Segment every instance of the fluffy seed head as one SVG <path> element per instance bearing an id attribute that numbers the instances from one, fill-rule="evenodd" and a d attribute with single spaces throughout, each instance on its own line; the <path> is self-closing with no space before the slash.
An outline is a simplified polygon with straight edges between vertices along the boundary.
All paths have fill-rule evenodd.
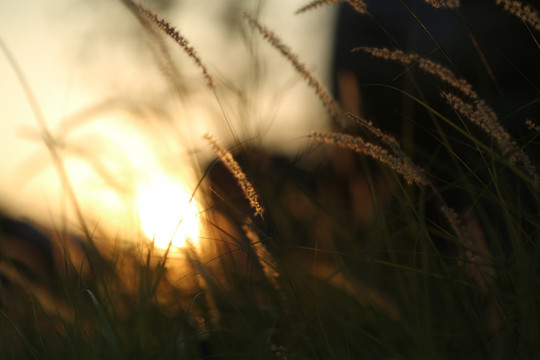
<path id="1" fill-rule="evenodd" d="M 317 8 L 321 6 L 328 5 L 340 2 L 346 2 L 350 4 L 358 13 L 364 14 L 368 14 L 367 6 L 363 0 L 315 0 L 304 6 L 295 12 L 298 14 Z"/>
<path id="2" fill-rule="evenodd" d="M 495 112 L 484 101 L 480 99 L 470 103 L 465 102 L 462 98 L 447 92 L 440 93 L 456 111 L 486 132 L 489 135 L 493 138 L 503 153 L 509 157 L 510 163 L 514 164 L 518 163 L 523 165 L 525 169 L 537 185 L 540 181 L 540 175 L 538 175 L 536 168 L 526 153 L 518 147 L 516 143 L 508 132 L 501 125 Z"/>
<path id="3" fill-rule="evenodd" d="M 538 11 L 533 8 L 529 5 L 517 0 L 497 0 L 496 3 L 503 6 L 506 11 L 520 18 L 524 22 L 536 29 L 536 30 L 540 31 L 540 15 Z"/>
<path id="4" fill-rule="evenodd" d="M 205 135 L 204 138 L 218 156 L 222 162 L 236 179 L 246 197 L 249 201 L 251 206 L 255 209 L 255 216 L 262 216 L 264 211 L 262 205 L 260 204 L 259 197 L 253 186 L 249 181 L 239 165 L 233 157 L 232 154 L 223 147 L 214 139 L 209 135 Z"/>
<path id="5" fill-rule="evenodd" d="M 450 9 L 457 8 L 461 5 L 459 0 L 425 0 L 425 2 L 435 8 L 448 8 Z"/>
<path id="6" fill-rule="evenodd" d="M 325 87 L 306 69 L 305 65 L 300 62 L 296 54 L 292 53 L 289 47 L 282 42 L 281 39 L 270 30 L 246 13 L 244 13 L 244 17 L 252 27 L 256 29 L 261 35 L 291 63 L 296 71 L 307 81 L 308 85 L 314 89 L 317 95 L 332 117 L 337 118 L 342 112 L 341 108 L 339 105 L 333 98 Z"/>
<path id="7" fill-rule="evenodd" d="M 436 76 L 444 82 L 461 92 L 468 97 L 475 100 L 479 98 L 477 94 L 466 80 L 459 78 L 449 69 L 435 62 L 420 56 L 414 53 L 406 53 L 400 50 L 392 50 L 385 48 L 360 47 L 353 50 L 354 51 L 363 51 L 373 56 L 387 60 L 398 61 L 405 65 L 416 63 L 419 68 L 432 75 Z"/>
<path id="8" fill-rule="evenodd" d="M 529 130 L 534 130 L 532 131 L 540 132 L 540 125 L 537 124 L 532 121 L 533 120 L 527 119 L 525 122 Z"/>
<path id="9" fill-rule="evenodd" d="M 332 144 L 340 147 L 347 148 L 359 153 L 369 156 L 374 159 L 389 166 L 397 173 L 403 176 L 407 183 L 411 184 L 414 182 L 420 186 L 428 185 L 429 183 L 422 169 L 414 165 L 412 162 L 397 156 L 393 155 L 387 150 L 375 144 L 366 141 L 359 137 L 347 134 L 323 131 L 315 131 L 307 136 L 319 142 Z"/>
<path id="10" fill-rule="evenodd" d="M 194 48 L 190 46 L 188 41 L 168 22 L 152 11 L 139 4 L 135 4 L 137 10 L 147 18 L 161 30 L 175 41 L 184 51 L 188 56 L 192 58 L 196 65 L 201 69 L 204 76 L 209 87 L 213 89 L 215 88 L 215 82 L 209 73 L 206 67 L 202 62 Z"/>

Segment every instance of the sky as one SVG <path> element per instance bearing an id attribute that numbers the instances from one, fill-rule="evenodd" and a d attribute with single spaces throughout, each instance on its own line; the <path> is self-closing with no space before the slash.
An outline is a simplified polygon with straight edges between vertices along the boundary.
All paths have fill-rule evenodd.
<path id="1" fill-rule="evenodd" d="M 332 6 L 297 16 L 294 12 L 307 2 L 303 0 L 204 0 L 183 0 L 175 2 L 165 11 L 161 5 L 150 1 L 144 4 L 161 12 L 190 42 L 218 84 L 216 95 L 206 87 L 199 68 L 170 41 L 166 43 L 182 80 L 176 93 L 158 65 L 148 35 L 120 1 L 98 0 L 90 2 L 81 0 L 0 1 L 0 39 L 13 57 L 25 78 L 62 155 L 63 163 L 84 215 L 114 233 L 120 233 L 133 225 L 131 216 L 122 215 L 133 211 L 138 184 L 161 178 L 173 179 L 191 192 L 211 152 L 201 138 L 208 133 L 230 146 L 233 138 L 246 139 L 275 151 L 294 152 L 305 145 L 308 131 L 326 126 L 325 112 L 313 92 L 282 57 L 258 36 L 242 25 L 241 11 L 259 15 L 260 21 L 282 38 L 317 77 L 328 85 L 334 10 Z M 0 55 L 0 210 L 14 215 L 55 222 L 64 217 L 73 222 L 73 210 L 66 196 L 66 190 L 42 138 L 43 134 L 20 80 L 4 53 Z"/>

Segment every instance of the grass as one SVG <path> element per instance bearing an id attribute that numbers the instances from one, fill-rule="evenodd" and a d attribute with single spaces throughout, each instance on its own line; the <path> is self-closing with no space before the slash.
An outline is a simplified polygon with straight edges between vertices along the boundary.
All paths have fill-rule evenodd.
<path id="1" fill-rule="evenodd" d="M 538 115 L 539 79 L 537 63 L 516 62 L 469 21 L 470 8 L 457 2 L 426 1 L 424 7 L 451 14 L 476 48 L 467 67 L 460 68 L 459 55 L 444 47 L 421 21 L 419 12 L 407 7 L 432 41 L 432 52 L 419 54 L 413 47 L 395 49 L 363 46 L 349 49 L 359 64 L 352 70 L 357 90 L 369 104 L 362 108 L 360 97 L 347 104 L 342 86 L 340 99 L 335 99 L 277 34 L 249 14 L 244 15 L 246 26 L 276 48 L 320 98 L 332 121 L 328 129 L 313 129 L 310 148 L 300 150 L 296 158 L 284 158 L 239 140 L 227 150 L 209 135 L 206 139 L 218 156 L 202 175 L 198 192 L 206 197 L 205 219 L 206 239 L 203 249 L 188 245 L 180 255 L 147 247 L 100 249 L 83 220 L 82 262 L 73 260 L 67 239 L 59 238 L 64 254 L 55 273 L 21 280 L 6 269 L 18 266 L 2 247 L 0 294 L 0 359 L 123 359 L 224 359 L 480 359 L 535 358 L 540 356 L 540 217 L 538 162 L 539 119 L 522 117 L 525 112 Z M 538 12 L 530 5 L 499 1 L 481 4 L 511 24 L 509 36 L 520 36 L 518 47 L 527 42 L 532 58 L 538 58 Z M 173 38 L 195 62 L 219 103 L 219 85 L 185 38 L 171 24 L 155 13 L 128 0 L 124 2 L 156 40 L 156 29 Z M 370 2 L 350 1 L 363 21 L 377 21 L 377 14 L 370 14 Z M 370 72 L 368 63 L 389 74 L 374 82 L 363 82 L 362 72 Z M 315 1 L 300 11 L 324 11 L 334 1 Z M 401 131 L 373 111 L 378 103 L 385 117 L 389 108 Z M 518 77 L 519 87 L 505 89 L 506 70 Z M 517 89 L 521 92 L 518 103 L 504 96 Z M 45 127 L 47 146 L 55 154 L 53 138 Z M 67 178 L 60 159 L 55 163 L 63 180 Z M 305 166 L 305 158 L 315 158 L 315 166 Z M 378 21 L 382 34 L 392 34 Z M 503 60 L 503 70 L 490 65 Z M 460 74 L 481 74 L 474 80 Z"/>

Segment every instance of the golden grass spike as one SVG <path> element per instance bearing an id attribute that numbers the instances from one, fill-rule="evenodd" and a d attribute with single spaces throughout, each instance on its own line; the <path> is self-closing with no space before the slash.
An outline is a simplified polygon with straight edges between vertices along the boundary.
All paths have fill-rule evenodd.
<path id="1" fill-rule="evenodd" d="M 461 92 L 472 99 L 476 101 L 479 97 L 470 84 L 466 80 L 459 78 L 449 69 L 435 62 L 420 56 L 414 53 L 406 53 L 400 50 L 390 50 L 386 48 L 360 47 L 352 50 L 355 51 L 363 51 L 373 56 L 384 59 L 400 62 L 405 65 L 409 65 L 413 63 L 417 64 L 419 68 L 432 75 L 436 76 L 443 81 Z"/>
<path id="2" fill-rule="evenodd" d="M 445 205 L 441 207 L 441 212 L 443 213 L 455 234 L 456 234 L 459 240 L 466 246 L 472 246 L 472 241 L 469 236 L 462 224 L 455 210 Z"/>
<path id="3" fill-rule="evenodd" d="M 315 0 L 304 6 L 295 12 L 298 14 L 317 8 L 321 6 L 328 5 L 340 2 L 346 2 L 350 4 L 358 13 L 364 14 L 368 14 L 367 6 L 363 0 Z"/>
<path id="4" fill-rule="evenodd" d="M 492 283 L 496 273 L 495 269 L 484 257 L 492 255 L 486 243 L 483 229 L 480 226 L 476 216 L 468 216 L 465 221 L 465 224 L 461 221 L 460 216 L 451 208 L 446 205 L 441 207 L 441 211 L 444 215 L 449 223 L 452 229 L 461 243 L 464 249 L 458 259 L 458 263 L 465 268 L 469 276 L 484 290 Z"/>
<path id="5" fill-rule="evenodd" d="M 366 3 L 362 0 L 346 0 L 346 2 L 350 4 L 356 11 L 362 14 L 368 14 L 367 7 Z"/>
<path id="6" fill-rule="evenodd" d="M 493 138 L 501 150 L 503 154 L 509 156 L 510 163 L 515 164 L 517 163 L 522 164 L 529 174 L 534 180 L 535 183 L 540 183 L 540 175 L 538 175 L 536 168 L 526 153 L 520 149 L 507 131 L 502 127 L 494 110 L 490 107 L 482 99 L 476 100 L 472 103 L 468 103 L 458 96 L 447 92 L 442 92 L 442 96 L 458 113 L 467 118 L 473 123 L 483 129 L 489 135 Z"/>
<path id="7" fill-rule="evenodd" d="M 503 6 L 506 11 L 520 18 L 524 22 L 535 28 L 535 29 L 540 31 L 540 16 L 539 12 L 529 5 L 516 0 L 497 0 L 496 3 Z"/>
<path id="8" fill-rule="evenodd" d="M 505 154 L 509 154 L 516 151 L 516 145 L 508 132 L 501 126 L 495 113 L 483 100 L 477 100 L 472 103 L 468 103 L 458 96 L 455 95 L 448 92 L 442 92 L 442 97 L 446 99 L 449 104 L 459 113 L 481 128 L 496 141 L 501 150 Z"/>
<path id="9" fill-rule="evenodd" d="M 540 125 L 539 125 L 535 123 L 532 120 L 528 119 L 527 118 L 525 122 L 529 130 L 536 131 L 536 132 L 540 132 Z"/>
<path id="10" fill-rule="evenodd" d="M 213 326 L 217 325 L 221 317 L 216 300 L 218 297 L 218 290 L 215 284 L 215 280 L 212 275 L 210 269 L 201 261 L 198 250 L 190 240 L 187 240 L 185 249 L 188 261 L 191 267 L 196 273 L 196 278 L 197 284 L 204 295 L 208 309 L 209 320 Z"/>
<path id="11" fill-rule="evenodd" d="M 299 14 L 315 9 L 319 7 L 336 3 L 343 1 L 341 0 L 316 0 L 307 4 L 296 11 L 295 14 Z"/>
<path id="12" fill-rule="evenodd" d="M 450 9 L 457 8 L 461 5 L 459 0 L 425 0 L 425 2 L 435 8 L 448 8 Z"/>
<path id="13" fill-rule="evenodd" d="M 351 113 L 346 113 L 346 116 L 351 120 L 356 122 L 364 128 L 373 134 L 377 137 L 384 143 L 389 146 L 394 153 L 400 157 L 404 157 L 407 155 L 403 151 L 398 141 L 393 137 L 382 132 L 382 130 L 374 126 L 372 122 L 366 120 L 355 114 Z"/>
<path id="14" fill-rule="evenodd" d="M 414 165 L 412 161 L 393 155 L 387 150 L 377 145 L 366 141 L 361 138 L 347 134 L 322 131 L 316 131 L 309 134 L 308 136 L 319 142 L 332 144 L 341 147 L 350 149 L 354 151 L 371 157 L 376 160 L 389 166 L 397 173 L 403 176 L 407 183 L 412 184 L 414 181 L 418 186 L 430 185 L 422 169 Z"/>
<path id="15" fill-rule="evenodd" d="M 305 65 L 300 62 L 296 54 L 292 53 L 289 47 L 282 42 L 275 34 L 245 12 L 243 17 L 246 18 L 249 24 L 260 32 L 263 37 L 287 59 L 291 62 L 294 68 L 308 83 L 308 85 L 314 89 L 317 95 L 332 117 L 336 117 L 342 113 L 341 107 L 339 105 L 333 98 L 325 87 L 306 69 Z"/>
<path id="16" fill-rule="evenodd" d="M 448 92 L 442 92 L 442 95 L 457 112 L 466 117 L 472 122 L 481 128 L 496 141 L 503 154 L 508 155 L 511 163 L 521 163 L 537 184 L 540 182 L 540 177 L 537 172 L 535 167 L 528 157 L 523 151 L 519 149 L 509 133 L 500 125 L 498 118 L 494 111 L 482 100 L 467 81 L 458 77 L 449 69 L 433 61 L 423 58 L 417 54 L 413 53 L 405 53 L 400 50 L 390 50 L 386 48 L 359 47 L 352 51 L 363 51 L 376 57 L 400 62 L 405 65 L 413 63 L 417 63 L 418 67 L 427 72 L 437 77 L 471 99 L 473 103 L 469 103 L 457 96 Z"/>
<path id="17" fill-rule="evenodd" d="M 213 138 L 207 134 L 204 137 L 222 162 L 232 174 L 234 176 L 241 187 L 244 194 L 249 201 L 251 206 L 255 209 L 255 216 L 259 215 L 262 217 L 264 210 L 259 200 L 259 196 L 252 185 L 249 181 L 239 165 L 233 157 L 231 153 L 224 148 Z"/>
<path id="18" fill-rule="evenodd" d="M 188 56 L 192 58 L 197 66 L 201 69 L 209 87 L 215 90 L 215 81 L 209 73 L 206 67 L 202 62 L 193 47 L 190 46 L 188 40 L 184 37 L 168 22 L 152 11 L 139 4 L 134 4 L 138 11 L 150 20 L 154 24 L 176 42 L 184 51 Z"/>
<path id="19" fill-rule="evenodd" d="M 418 172 L 419 181 L 414 180 L 420 185 L 428 185 L 429 183 L 422 170 L 416 167 L 410 157 L 404 152 L 399 143 L 395 138 L 382 132 L 382 130 L 374 126 L 371 122 L 364 119 L 356 115 L 351 113 L 346 113 L 347 116 L 350 120 L 355 121 L 378 138 L 391 149 L 394 154 L 403 161 L 405 167 L 412 169 L 416 169 Z"/>
<path id="20" fill-rule="evenodd" d="M 250 242 L 251 246 L 255 252 L 256 257 L 259 264 L 263 270 L 265 276 L 268 280 L 276 292 L 280 297 L 282 302 L 285 303 L 285 295 L 284 295 L 279 282 L 279 275 L 276 264 L 272 256 L 266 247 L 261 241 L 257 233 L 253 230 L 251 226 L 246 225 L 242 225 L 242 229 Z"/>

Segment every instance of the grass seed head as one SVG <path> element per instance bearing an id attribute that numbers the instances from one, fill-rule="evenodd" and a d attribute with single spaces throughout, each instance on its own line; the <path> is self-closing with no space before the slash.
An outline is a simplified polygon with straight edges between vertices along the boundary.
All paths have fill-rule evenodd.
<path id="1" fill-rule="evenodd" d="M 368 156 L 378 161 L 387 165 L 397 173 L 403 176 L 409 184 L 415 183 L 420 186 L 428 185 L 429 183 L 422 169 L 415 165 L 407 159 L 393 155 L 387 150 L 375 144 L 369 142 L 359 137 L 347 134 L 322 131 L 315 131 L 308 135 L 317 142 L 332 144 L 343 148 L 347 148 L 354 151 Z"/>
<path id="2" fill-rule="evenodd" d="M 184 37 L 168 22 L 157 14 L 139 4 L 135 4 L 137 10 L 177 43 L 184 51 L 195 63 L 201 70 L 208 86 L 212 89 L 215 89 L 215 82 L 193 47 L 189 45 L 188 40 Z"/>
<path id="3" fill-rule="evenodd" d="M 496 3 L 503 6 L 506 11 L 520 18 L 524 22 L 531 26 L 540 32 L 540 16 L 539 12 L 529 5 L 517 0 L 497 0 Z"/>
<path id="4" fill-rule="evenodd" d="M 533 131 L 540 132 L 540 125 L 536 124 L 536 123 L 529 119 L 526 119 L 525 123 L 526 123 L 528 129 Z"/>
<path id="5" fill-rule="evenodd" d="M 431 60 L 422 57 L 415 53 L 406 53 L 400 50 L 391 50 L 386 48 L 360 47 L 353 50 L 354 51 L 363 51 L 373 56 L 384 59 L 393 61 L 397 61 L 405 65 L 417 64 L 419 68 L 428 73 L 437 77 L 444 82 L 461 92 L 468 97 L 475 100 L 479 98 L 477 93 L 473 90 L 472 86 L 466 80 L 459 78 L 449 69 Z"/>
<path id="6" fill-rule="evenodd" d="M 315 9 L 319 7 L 336 3 L 341 2 L 346 2 L 352 6 L 358 13 L 364 14 L 368 14 L 367 7 L 366 3 L 362 0 L 316 0 L 309 3 L 295 12 L 298 14 Z"/>
<path id="7" fill-rule="evenodd" d="M 259 200 L 259 196 L 241 168 L 230 152 L 223 147 L 213 138 L 209 135 L 205 135 L 204 138 L 218 156 L 222 162 L 236 179 L 246 197 L 249 201 L 251 206 L 255 209 L 255 216 L 263 216 L 264 210 Z"/>
<path id="8" fill-rule="evenodd" d="M 460 1 L 458 0 L 425 0 L 425 2 L 435 8 L 439 8 L 446 9 L 444 8 L 450 9 L 454 9 L 459 7 L 460 5 Z"/>
<path id="9" fill-rule="evenodd" d="M 334 99 L 327 89 L 309 72 L 304 64 L 300 62 L 297 55 L 293 53 L 289 47 L 283 43 L 279 37 L 248 14 L 244 12 L 244 17 L 252 27 L 256 29 L 262 36 L 292 64 L 294 69 L 307 81 L 308 85 L 314 89 L 317 95 L 331 116 L 336 118 L 343 113 L 340 106 Z"/>

